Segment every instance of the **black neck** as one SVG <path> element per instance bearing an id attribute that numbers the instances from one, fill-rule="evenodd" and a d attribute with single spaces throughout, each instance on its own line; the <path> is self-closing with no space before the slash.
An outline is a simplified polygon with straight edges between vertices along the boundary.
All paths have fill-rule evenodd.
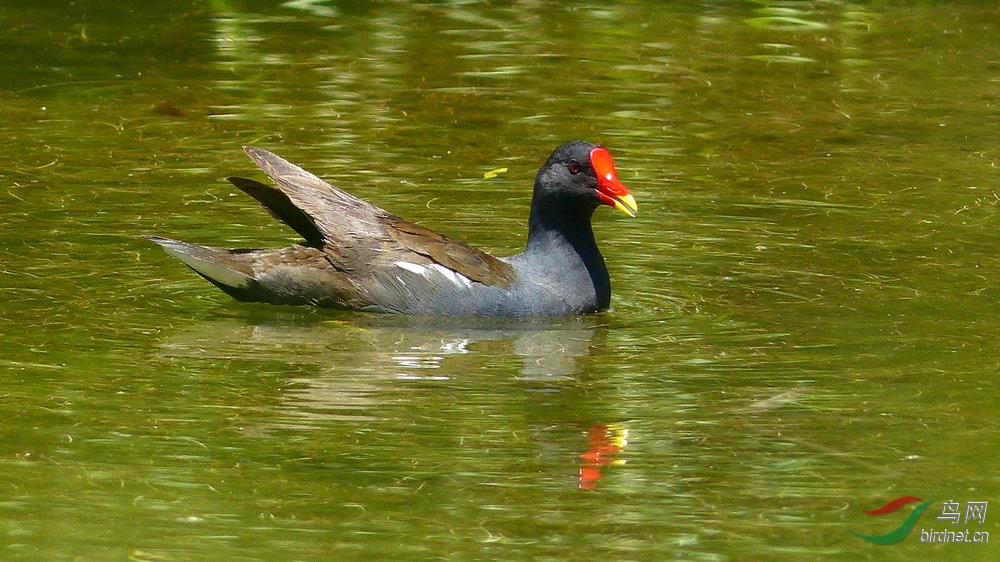
<path id="1" fill-rule="evenodd" d="M 605 308 L 609 305 L 611 292 L 609 275 L 603 258 L 596 243 L 591 223 L 591 217 L 595 208 L 566 206 L 564 202 L 557 202 L 553 205 L 538 204 L 533 202 L 529 218 L 528 251 L 534 250 L 553 260 L 555 265 L 559 265 L 558 252 L 571 252 L 581 259 L 588 272 L 593 283 L 599 308 Z"/>

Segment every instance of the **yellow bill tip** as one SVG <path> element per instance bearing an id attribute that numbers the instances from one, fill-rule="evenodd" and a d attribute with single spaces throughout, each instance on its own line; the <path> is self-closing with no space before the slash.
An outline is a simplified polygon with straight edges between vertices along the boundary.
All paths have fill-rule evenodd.
<path id="1" fill-rule="evenodd" d="M 635 217 L 637 212 L 637 203 L 634 197 L 630 194 L 613 197 L 613 205 L 615 209 L 631 217 Z"/>

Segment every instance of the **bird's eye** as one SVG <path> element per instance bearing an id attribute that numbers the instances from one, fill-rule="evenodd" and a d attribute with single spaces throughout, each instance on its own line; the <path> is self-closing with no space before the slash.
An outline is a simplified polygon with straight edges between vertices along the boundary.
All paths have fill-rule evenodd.
<path id="1" fill-rule="evenodd" d="M 575 161 L 576 160 L 572 160 L 568 163 L 567 167 L 570 174 L 574 175 L 578 174 L 581 170 L 581 166 L 580 166 L 579 162 Z"/>

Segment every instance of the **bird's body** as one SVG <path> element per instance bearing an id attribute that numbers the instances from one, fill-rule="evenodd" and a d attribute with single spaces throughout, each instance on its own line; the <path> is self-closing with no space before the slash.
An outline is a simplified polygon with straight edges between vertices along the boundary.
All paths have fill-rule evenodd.
<path id="1" fill-rule="evenodd" d="M 232 183 L 255 198 L 305 239 L 300 244 L 274 249 L 236 250 L 191 244 L 157 236 L 146 236 L 237 300 L 280 304 L 324 306 L 415 315 L 446 316 L 495 316 L 518 317 L 568 315 L 604 310 L 610 303 L 610 285 L 607 270 L 594 238 L 589 216 L 602 203 L 634 215 L 635 201 L 617 178 L 609 152 L 595 145 L 576 141 L 557 148 L 537 177 L 529 222 L 529 240 L 524 252 L 505 259 L 497 257 L 402 219 L 333 186 L 268 151 L 249 147 L 245 151 L 277 185 L 277 189 L 244 178 L 229 178 Z"/>

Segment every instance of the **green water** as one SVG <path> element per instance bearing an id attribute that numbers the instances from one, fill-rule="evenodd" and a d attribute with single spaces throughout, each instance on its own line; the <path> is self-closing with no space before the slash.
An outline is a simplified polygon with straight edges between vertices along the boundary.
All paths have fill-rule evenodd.
<path id="1" fill-rule="evenodd" d="M 939 521 L 943 502 L 992 502 L 998 498 L 996 382 L 1000 363 L 999 235 L 1000 11 L 987 4 L 809 2 L 580 4 L 255 2 L 15 3 L 0 6 L 0 338 L 0 490 L 0 558 L 30 560 L 283 560 L 380 559 L 719 560 L 996 559 L 994 544 L 922 544 L 920 530 L 988 531 L 1000 542 L 1000 515 L 987 511 L 984 523 Z M 260 178 L 240 145 L 265 147 L 396 213 L 502 255 L 521 248 L 533 174 L 557 144 L 574 137 L 606 144 L 641 208 L 634 220 L 601 208 L 594 223 L 615 286 L 611 310 L 595 316 L 525 322 L 441 321 L 236 303 L 138 235 L 150 232 L 202 243 L 242 247 L 288 245 L 296 236 L 223 180 L 228 174 Z M 872 545 L 847 532 L 875 535 L 893 531 L 916 504 L 882 517 L 863 514 L 905 494 L 933 501 L 907 538 L 895 545 Z"/>

